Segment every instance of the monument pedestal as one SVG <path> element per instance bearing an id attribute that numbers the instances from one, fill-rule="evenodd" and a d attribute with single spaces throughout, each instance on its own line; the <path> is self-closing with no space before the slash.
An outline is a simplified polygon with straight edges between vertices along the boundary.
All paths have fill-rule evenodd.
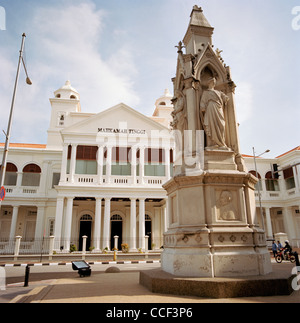
<path id="1" fill-rule="evenodd" d="M 237 171 L 208 170 L 199 176 L 177 176 L 164 185 L 169 197 L 169 216 L 170 224 L 169 229 L 164 236 L 164 250 L 162 254 L 162 271 L 181 277 L 235 277 L 265 275 L 272 271 L 270 256 L 266 244 L 264 231 L 260 229 L 255 222 L 255 207 L 254 186 L 257 180 L 250 174 Z"/>
<path id="2" fill-rule="evenodd" d="M 293 292 L 292 285 L 292 281 L 296 278 L 287 271 L 278 270 L 278 268 L 273 268 L 276 269 L 266 276 L 254 276 L 230 278 L 184 278 L 172 275 L 159 269 L 144 271 L 140 272 L 140 284 L 146 287 L 153 293 L 178 295 L 187 296 L 221 299 L 228 298 L 270 296 L 289 295 Z"/>

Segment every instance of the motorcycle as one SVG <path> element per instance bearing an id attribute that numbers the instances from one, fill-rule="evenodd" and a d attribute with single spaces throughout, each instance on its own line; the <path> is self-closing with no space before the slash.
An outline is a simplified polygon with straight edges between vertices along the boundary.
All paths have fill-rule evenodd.
<path id="1" fill-rule="evenodd" d="M 280 250 L 277 254 L 275 258 L 276 262 L 278 263 L 282 263 L 283 260 L 286 260 L 292 262 L 290 263 L 295 263 L 296 259 L 294 254 L 289 252 L 286 252 L 286 254 L 283 253 L 284 249 L 280 249 Z"/>

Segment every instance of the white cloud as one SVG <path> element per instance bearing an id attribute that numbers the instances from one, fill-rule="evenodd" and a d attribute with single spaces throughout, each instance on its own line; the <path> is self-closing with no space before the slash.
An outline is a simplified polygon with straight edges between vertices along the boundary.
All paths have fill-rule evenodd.
<path id="1" fill-rule="evenodd" d="M 132 48 L 126 43 L 120 42 L 117 50 L 104 59 L 101 50 L 102 33 L 105 27 L 104 20 L 106 12 L 102 10 L 97 10 L 95 5 L 89 1 L 83 1 L 76 5 L 69 2 L 65 5 L 53 7 L 49 6 L 38 7 L 32 12 L 33 17 L 28 18 L 28 23 L 26 44 L 27 50 L 28 71 L 33 82 L 33 86 L 29 87 L 22 81 L 23 73 L 20 77 L 14 119 L 12 141 L 25 142 L 45 142 L 49 123 L 51 107 L 48 99 L 53 96 L 53 92 L 63 85 L 68 78 L 71 82 L 73 87 L 77 89 L 81 96 L 82 112 L 99 112 L 121 102 L 134 106 L 139 103 L 140 99 L 134 88 L 134 80 L 137 74 L 137 70 L 135 66 Z M 17 62 L 13 62 L 9 54 L 2 54 L 0 58 L 0 68 L 2 78 L 10 81 L 1 85 L 0 90 L 2 101 L 1 112 L 4 106 L 9 110 L 11 97 L 7 94 L 12 92 Z M 6 127 L 7 119 L 0 121 L 1 128 Z M 112 29 L 112 34 L 116 35 Z"/>
<path id="2" fill-rule="evenodd" d="M 94 112 L 99 112 L 99 104 L 102 108 L 109 108 L 112 104 L 116 104 L 125 100 L 127 104 L 135 104 L 139 102 L 139 98 L 134 89 L 133 85 L 133 81 L 136 71 L 131 48 L 127 45 L 120 44 L 118 50 L 106 61 L 102 58 L 100 53 L 101 37 L 101 33 L 104 27 L 103 20 L 105 16 L 105 12 L 100 10 L 96 10 L 94 4 L 90 2 L 86 2 L 78 5 L 70 5 L 62 10 L 58 8 L 48 8 L 39 9 L 36 13 L 36 18 L 34 22 L 35 27 L 39 28 L 39 38 L 42 44 L 44 54 L 46 52 L 47 61 L 42 62 L 47 65 L 51 64 L 54 71 L 56 71 L 56 79 L 63 78 L 70 78 L 73 86 L 81 93 L 82 105 L 85 111 Z"/>

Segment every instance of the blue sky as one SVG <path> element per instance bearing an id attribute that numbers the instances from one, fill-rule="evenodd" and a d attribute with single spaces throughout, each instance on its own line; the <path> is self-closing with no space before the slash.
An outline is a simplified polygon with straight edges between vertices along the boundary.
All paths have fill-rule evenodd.
<path id="1" fill-rule="evenodd" d="M 236 93 L 237 114 L 240 125 L 240 138 L 242 154 L 251 154 L 254 145 L 258 154 L 270 148 L 269 157 L 274 157 L 299 145 L 300 97 L 299 83 L 300 71 L 300 30 L 291 27 L 297 16 L 292 14 L 293 7 L 300 6 L 300 0 L 249 0 L 205 0 L 201 1 L 191 0 L 59 0 L 40 1 L 34 0 L 0 0 L 0 4 L 6 11 L 6 30 L 0 30 L 0 130 L 6 130 L 22 34 L 26 32 L 26 62 L 33 86 L 26 85 L 24 72 L 21 73 L 17 96 L 11 142 L 46 143 L 51 106 L 49 100 L 53 94 L 68 78 L 81 95 L 82 111 L 97 113 L 122 102 L 147 115 L 152 115 L 156 99 L 168 88 L 173 93 L 171 78 L 175 76 L 177 57 L 177 50 L 174 46 L 184 37 L 193 5 L 202 6 L 205 16 L 215 29 L 213 39 L 215 48 L 220 48 L 226 64 L 231 67 L 233 79 L 237 86 Z M 4 142 L 5 138 L 1 131 L 0 141 Z"/>

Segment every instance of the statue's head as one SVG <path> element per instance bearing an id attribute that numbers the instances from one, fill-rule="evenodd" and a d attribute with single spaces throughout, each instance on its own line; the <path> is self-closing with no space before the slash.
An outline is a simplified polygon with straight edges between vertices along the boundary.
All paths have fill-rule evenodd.
<path id="1" fill-rule="evenodd" d="M 214 88 L 216 84 L 216 82 L 217 82 L 215 77 L 211 77 L 207 80 L 207 84 L 209 88 Z"/>

